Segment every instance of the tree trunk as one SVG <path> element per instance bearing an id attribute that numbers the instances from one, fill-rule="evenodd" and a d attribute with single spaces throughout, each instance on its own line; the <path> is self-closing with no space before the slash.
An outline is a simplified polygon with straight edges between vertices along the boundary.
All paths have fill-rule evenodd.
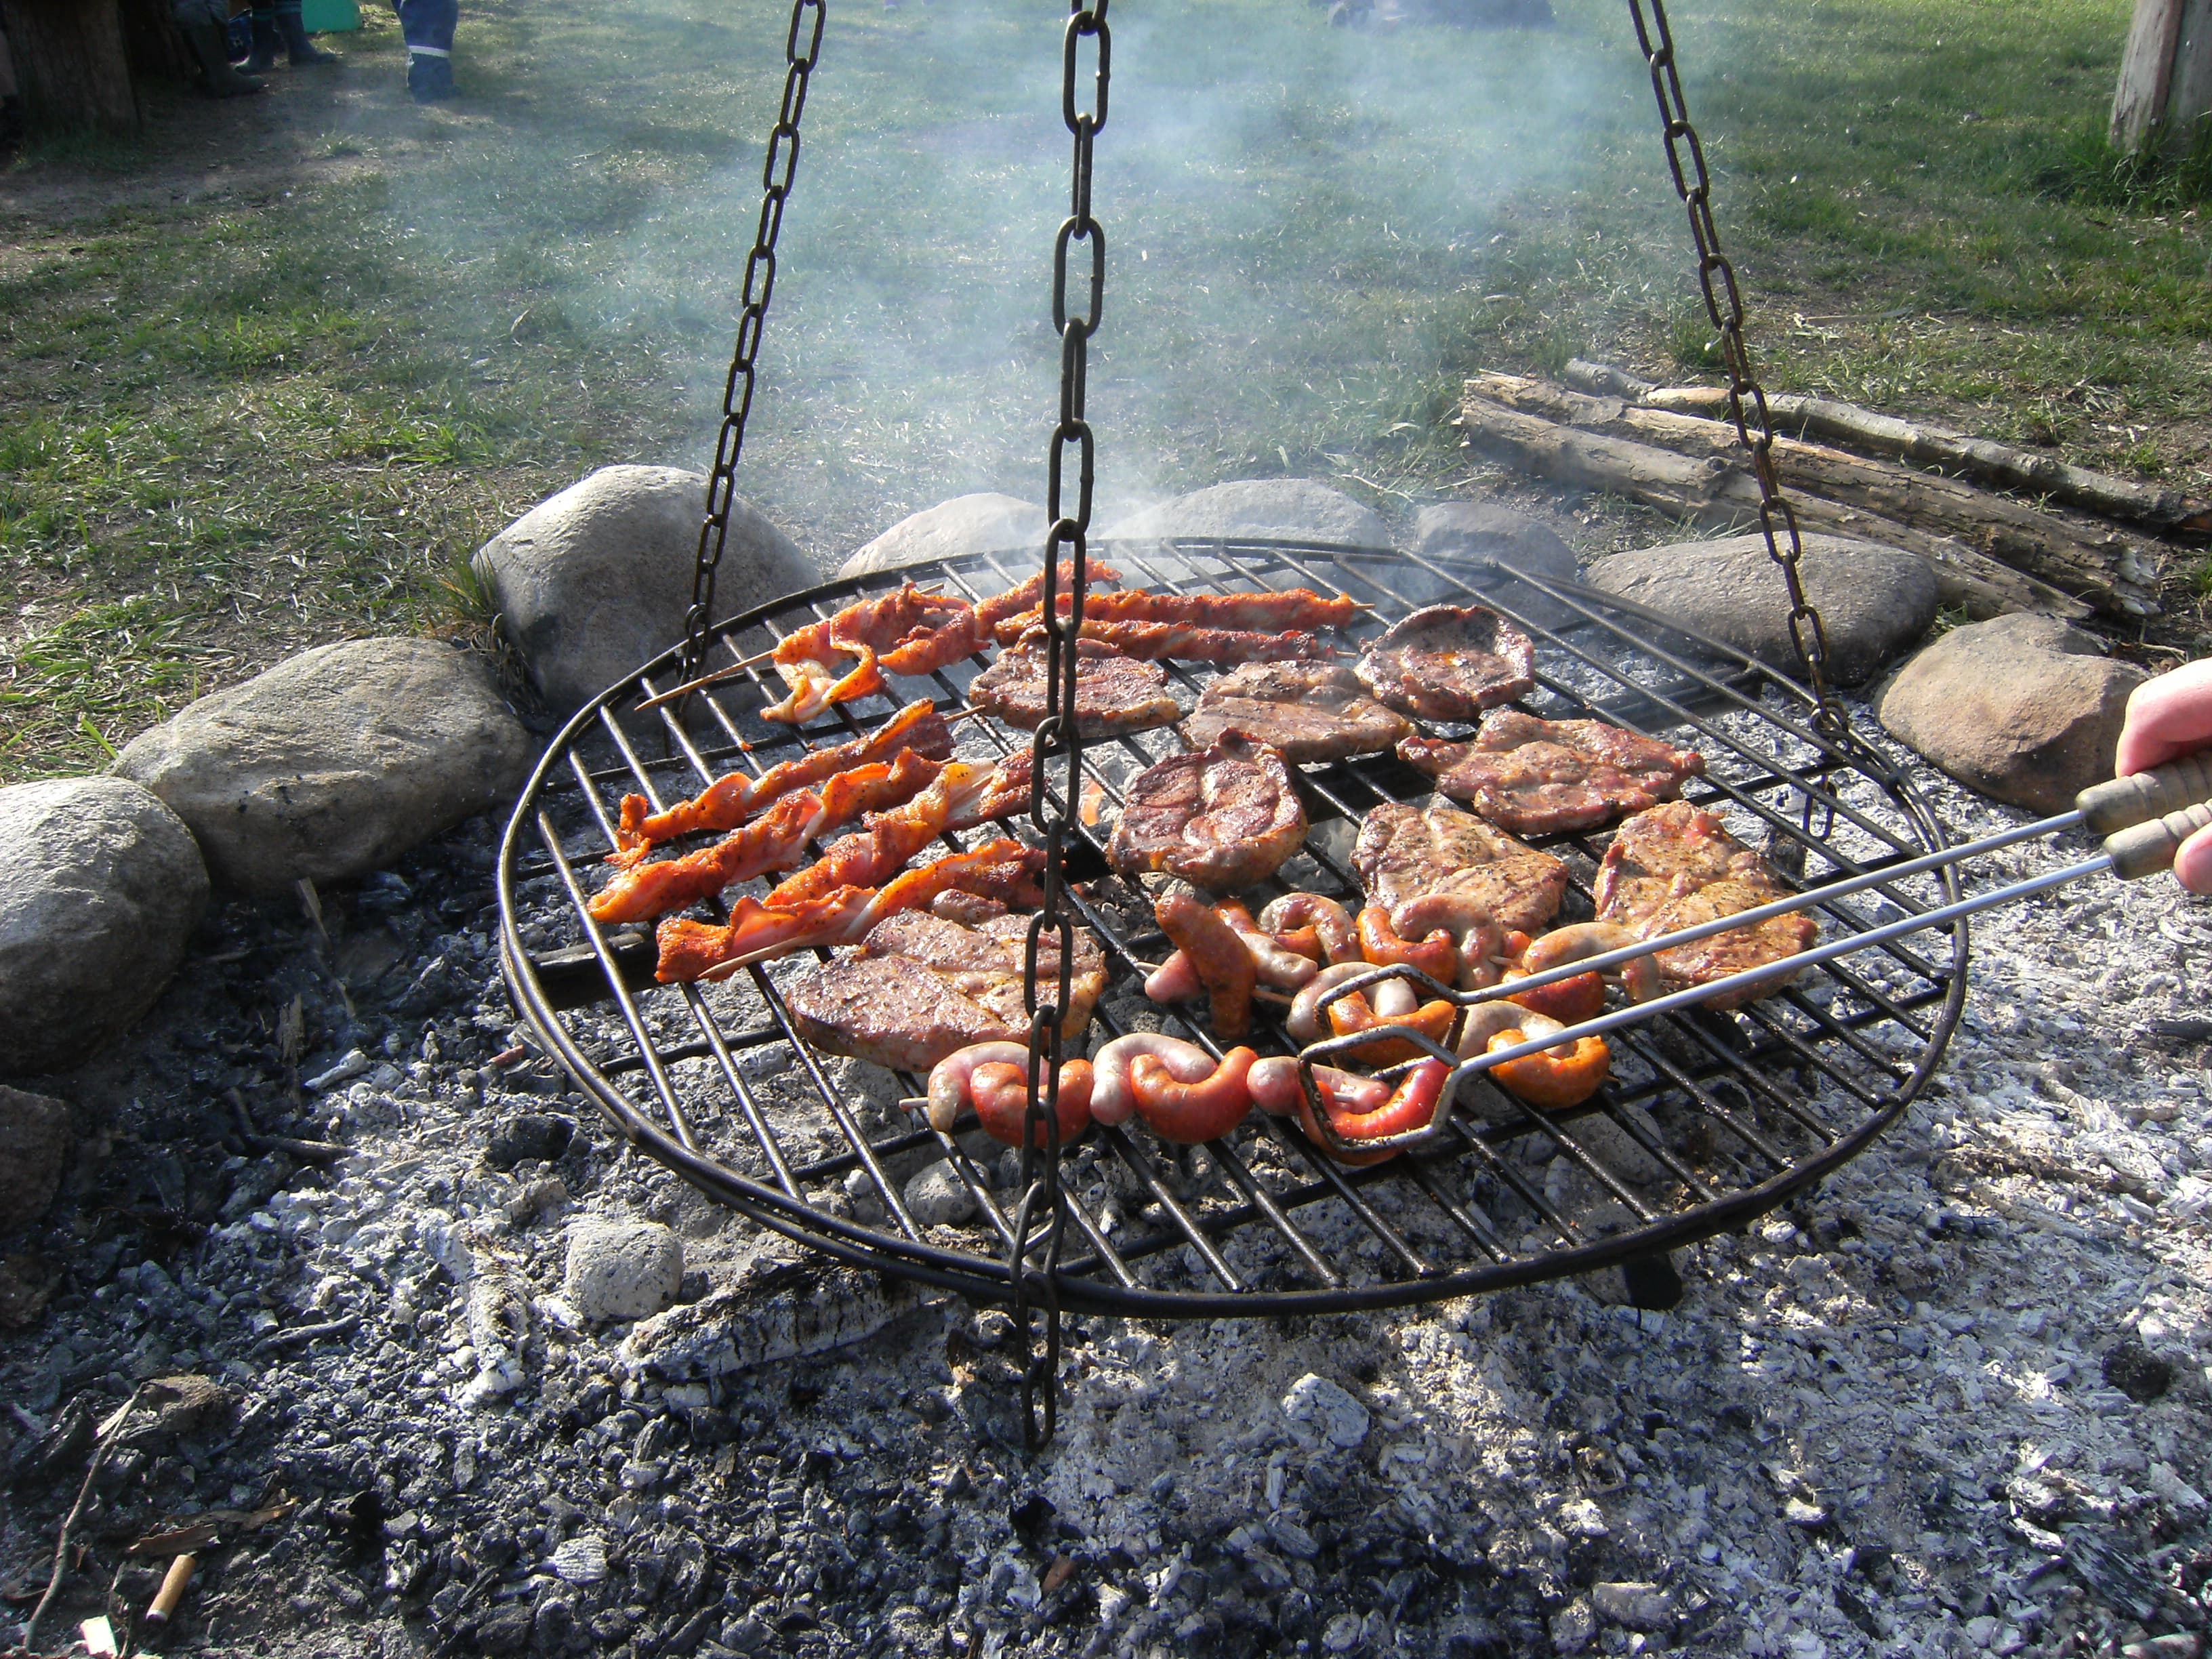
<path id="1" fill-rule="evenodd" d="M 2110 138 L 2115 148 L 2131 155 L 2147 148 L 2181 147 L 2194 142 L 2199 125 L 2212 110 L 2212 0 L 2136 0 L 2111 117 Z"/>
<path id="2" fill-rule="evenodd" d="M 119 0 L 120 21 L 129 62 L 134 76 L 189 84 L 196 79 L 197 67 L 175 22 L 168 0 Z"/>
<path id="3" fill-rule="evenodd" d="M 117 0 L 0 0 L 0 23 L 4 23 L 22 90 L 27 121 L 33 131 L 57 131 L 91 125 L 114 132 L 136 129 L 140 118 L 121 31 Z"/>

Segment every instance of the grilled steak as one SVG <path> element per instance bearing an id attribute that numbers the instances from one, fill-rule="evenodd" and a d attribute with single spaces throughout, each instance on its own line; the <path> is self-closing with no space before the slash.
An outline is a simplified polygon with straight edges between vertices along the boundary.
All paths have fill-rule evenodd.
<path id="1" fill-rule="evenodd" d="M 1490 712 L 1473 740 L 1462 744 L 1413 736 L 1397 744 L 1398 756 L 1435 778 L 1439 791 L 1468 802 L 1487 820 L 1518 834 L 1542 834 L 1595 827 L 1623 812 L 1640 811 L 1675 796 L 1683 780 L 1703 772 L 1703 757 L 1598 720 L 1547 721 L 1512 708 Z"/>
<path id="2" fill-rule="evenodd" d="M 1535 933 L 1557 913 L 1568 884 L 1567 867 L 1560 860 L 1524 845 L 1474 816 L 1439 802 L 1421 810 L 1393 801 L 1369 811 L 1355 846 L 1352 862 L 1371 902 L 1395 908 L 1407 900 L 1437 892 L 1466 893 L 1477 898 L 1502 927 Z"/>
<path id="3" fill-rule="evenodd" d="M 1138 775 L 1128 787 L 1121 818 L 1106 851 L 1109 864 L 1128 877 L 1164 871 L 1200 886 L 1231 891 L 1254 884 L 1271 874 L 1302 847 L 1309 823 L 1280 753 L 1232 729 L 1206 749 L 1164 759 Z"/>
<path id="4" fill-rule="evenodd" d="M 1322 763 L 1382 752 L 1413 732 L 1409 722 L 1366 696 L 1355 675 L 1341 665 L 1298 663 L 1253 663 L 1237 668 L 1206 686 L 1195 710 L 1180 729 L 1195 748 L 1213 744 L 1227 729 L 1238 729 L 1279 750 L 1291 765 Z"/>
<path id="5" fill-rule="evenodd" d="M 1768 903 L 1790 892 L 1759 855 L 1729 836 L 1717 817 L 1684 802 L 1670 802 L 1640 812 L 1623 823 L 1604 856 L 1595 893 L 1598 916 L 1646 939 Z M 1784 915 L 1659 953 L 1654 957 L 1662 993 L 1705 983 L 1795 954 L 1813 945 L 1820 930 L 1812 918 L 1801 913 Z M 1728 1009 L 1783 988 L 1793 975 L 1716 998 L 1708 1006 Z"/>
<path id="6" fill-rule="evenodd" d="M 1533 690 L 1534 647 L 1530 640 L 1494 611 L 1480 606 L 1433 605 L 1417 611 L 1392 626 L 1367 647 L 1356 669 L 1359 679 L 1382 702 L 1406 714 L 1446 720 L 1470 720 L 1484 709 L 1514 700 Z"/>
<path id="7" fill-rule="evenodd" d="M 1006 915 L 973 927 L 920 910 L 908 910 L 888 917 L 868 933 L 857 951 L 810 969 L 793 983 L 785 995 L 798 1032 L 817 1048 L 892 1068 L 921 1073 L 957 1049 L 981 1041 L 1027 1041 L 1030 1021 L 1024 1007 L 1024 960 L 1029 917 Z M 1094 938 L 1079 928 L 1070 1011 L 1062 1036 L 1072 1040 L 1085 1029 L 1106 978 L 1103 952 Z M 1039 982 L 1056 981 L 1060 956 L 1052 933 L 1039 940 Z"/>
<path id="8" fill-rule="evenodd" d="M 1183 712 L 1167 690 L 1165 672 L 1150 662 L 1140 662 L 1091 640 L 1078 641 L 1077 722 L 1085 741 L 1114 737 L 1174 723 Z M 1047 647 L 1041 635 L 1003 650 L 994 664 L 975 679 L 969 689 L 971 703 L 1018 728 L 1033 731 L 1048 714 Z"/>

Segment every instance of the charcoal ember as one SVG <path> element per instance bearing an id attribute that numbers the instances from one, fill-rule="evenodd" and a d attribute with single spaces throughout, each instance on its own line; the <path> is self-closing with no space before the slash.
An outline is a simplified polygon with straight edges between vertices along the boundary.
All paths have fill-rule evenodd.
<path id="1" fill-rule="evenodd" d="M 2116 1345 L 2105 1353 L 2100 1368 L 2104 1381 L 2140 1405 L 2162 1398 L 2171 1386 L 2173 1369 L 2170 1362 L 2149 1351 L 2139 1342 L 2129 1339 Z"/>
<path id="2" fill-rule="evenodd" d="M 524 1160 L 555 1162 L 568 1150 L 575 1126 L 570 1119 L 549 1114 L 522 1113 L 507 1119 L 495 1130 L 484 1150 L 483 1161 L 493 1169 L 507 1171 Z"/>

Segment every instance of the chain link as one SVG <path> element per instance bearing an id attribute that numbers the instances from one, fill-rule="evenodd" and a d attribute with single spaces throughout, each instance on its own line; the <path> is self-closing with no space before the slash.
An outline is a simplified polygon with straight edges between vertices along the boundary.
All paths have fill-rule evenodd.
<path id="1" fill-rule="evenodd" d="M 1697 274 L 1710 319 L 1717 330 L 1729 380 L 1730 419 L 1750 459 L 1760 495 L 1759 520 L 1767 550 L 1784 578 L 1790 605 L 1788 627 L 1797 659 L 1816 701 L 1814 726 L 1823 735 L 1842 744 L 1849 739 L 1848 717 L 1830 684 L 1828 646 L 1822 618 L 1805 594 L 1801 569 L 1802 547 L 1796 516 L 1781 490 L 1773 458 L 1774 434 L 1765 394 L 1753 377 L 1743 328 L 1744 309 L 1733 267 L 1723 252 L 1711 204 L 1711 183 L 1702 145 L 1690 120 L 1663 0 L 1627 0 L 1662 118 L 1668 161 L 1675 189 L 1686 209 L 1698 256 Z"/>
<path id="2" fill-rule="evenodd" d="M 756 362 L 776 275 L 776 248 L 786 203 L 793 188 L 799 151 L 799 125 L 811 73 L 819 58 L 825 15 L 825 0 L 794 0 L 786 46 L 787 69 L 779 113 L 769 138 L 763 173 L 763 198 L 754 245 L 746 262 L 741 291 L 742 309 L 723 402 L 723 414 L 697 547 L 690 600 L 685 614 L 682 679 L 693 679 L 703 670 L 717 571 L 726 546 L 734 492 L 734 477 L 756 386 Z"/>
<path id="3" fill-rule="evenodd" d="M 1081 787 L 1081 742 L 1076 720 L 1077 650 L 1087 587 L 1087 544 L 1095 480 L 1095 438 L 1085 415 L 1089 343 L 1102 322 L 1106 256 L 1103 230 L 1091 212 L 1093 142 L 1107 119 L 1111 52 L 1106 0 L 1071 0 L 1062 41 L 1062 113 L 1073 141 L 1069 213 L 1057 231 L 1054 246 L 1052 315 L 1062 343 L 1059 416 L 1049 441 L 1042 615 L 1047 638 L 1047 714 L 1033 733 L 1030 818 L 1044 841 L 1043 901 L 1028 931 L 1024 969 L 1026 1005 L 1031 1015 L 1029 1097 L 1020 1159 L 1021 1199 L 1014 1218 L 1008 1260 L 1012 1310 L 1022 1354 L 1025 1446 L 1033 1453 L 1049 1443 L 1056 1429 L 1061 1325 L 1056 1273 L 1066 1217 L 1060 1188 L 1057 1095 L 1064 1024 L 1071 1000 L 1076 935 L 1064 888 L 1064 860 Z M 1051 1000 L 1040 1000 L 1040 945 L 1049 933 L 1059 956 Z M 1078 243 L 1088 253 L 1088 284 L 1080 309 L 1071 306 L 1069 287 Z M 1042 1356 L 1036 1352 L 1030 1330 L 1032 1268 L 1037 1273 L 1045 1338 Z M 1091 102 L 1084 108 L 1079 95 L 1086 41 L 1095 57 Z M 1071 448 L 1077 458 L 1077 477 L 1072 511 L 1065 475 Z M 1059 604 L 1063 549 L 1066 554 L 1068 610 L 1062 617 Z M 1055 789 L 1053 762 L 1064 762 Z"/>

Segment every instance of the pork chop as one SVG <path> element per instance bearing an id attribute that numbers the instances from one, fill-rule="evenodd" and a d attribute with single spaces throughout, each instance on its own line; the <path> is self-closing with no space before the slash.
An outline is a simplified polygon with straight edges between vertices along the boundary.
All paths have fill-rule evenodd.
<path id="1" fill-rule="evenodd" d="M 1088 742 L 1173 724 L 1183 710 L 1167 690 L 1166 673 L 1155 664 L 1139 661 L 1091 640 L 1078 641 L 1077 719 L 1079 733 Z M 970 684 L 969 696 L 973 705 L 1022 730 L 1035 730 L 1048 714 L 1048 647 L 1041 632 L 1003 650 L 996 661 Z"/>
<path id="2" fill-rule="evenodd" d="M 1320 763 L 1385 751 L 1414 732 L 1409 722 L 1366 696 L 1358 678 L 1345 666 L 1327 664 L 1264 662 L 1242 665 L 1205 687 L 1195 710 L 1180 728 L 1194 748 L 1214 744 L 1225 731 L 1235 728 L 1278 749 L 1290 764 Z"/>
<path id="3" fill-rule="evenodd" d="M 1196 885 L 1230 892 L 1264 880 L 1300 848 L 1309 823 L 1281 754 L 1233 729 L 1205 750 L 1168 757 L 1139 773 L 1127 787 L 1121 816 L 1107 848 L 1108 862 L 1127 877 L 1164 871 Z"/>
<path id="4" fill-rule="evenodd" d="M 1676 795 L 1684 779 L 1703 772 L 1703 757 L 1595 719 L 1547 721 L 1512 708 L 1498 708 L 1486 715 L 1474 739 L 1462 743 L 1413 736 L 1397 744 L 1399 757 L 1435 778 L 1438 791 L 1468 802 L 1488 821 L 1522 835 L 1553 833 L 1595 827 L 1622 813 L 1644 810 Z"/>
<path id="5" fill-rule="evenodd" d="M 1356 670 L 1359 680 L 1383 703 L 1405 714 L 1444 720 L 1469 720 L 1483 710 L 1524 696 L 1534 689 L 1534 646 L 1530 640 L 1496 611 L 1483 606 L 1432 605 L 1417 611 L 1395 623 L 1366 647 Z"/>
<path id="6" fill-rule="evenodd" d="M 1024 962 L 1029 917 L 1018 914 L 1000 916 L 972 927 L 924 911 L 909 909 L 888 917 L 866 934 L 857 951 L 808 969 L 785 993 L 796 1030 L 816 1048 L 900 1070 L 923 1072 L 960 1048 L 984 1041 L 1027 1042 L 1030 1022 L 1024 1004 Z M 1095 938 L 1079 928 L 1069 1011 L 1062 1036 L 1071 1041 L 1085 1029 L 1106 980 L 1103 955 Z M 1038 970 L 1040 987 L 1056 986 L 1060 955 L 1052 933 L 1040 939 Z"/>
<path id="7" fill-rule="evenodd" d="M 1370 810 L 1362 826 L 1352 859 L 1370 901 L 1394 909 L 1407 901 L 1436 892 L 1465 893 L 1477 898 L 1502 927 L 1535 933 L 1557 913 L 1568 884 L 1568 868 L 1559 859 L 1527 846 L 1479 817 L 1440 802 L 1424 809 L 1391 801 Z"/>
<path id="8" fill-rule="evenodd" d="M 1760 855 L 1731 837 L 1715 815 L 1679 800 L 1647 809 L 1623 823 L 1603 857 L 1595 893 L 1598 920 L 1617 923 L 1644 939 L 1752 908 L 1787 896 L 1790 890 Z M 1793 913 L 1658 953 L 1654 957 L 1662 994 L 1703 984 L 1796 954 L 1816 942 L 1819 925 L 1808 915 Z M 1718 1009 L 1732 1008 L 1781 989 L 1796 977 L 1791 975 L 1717 997 L 1705 1006 Z"/>

